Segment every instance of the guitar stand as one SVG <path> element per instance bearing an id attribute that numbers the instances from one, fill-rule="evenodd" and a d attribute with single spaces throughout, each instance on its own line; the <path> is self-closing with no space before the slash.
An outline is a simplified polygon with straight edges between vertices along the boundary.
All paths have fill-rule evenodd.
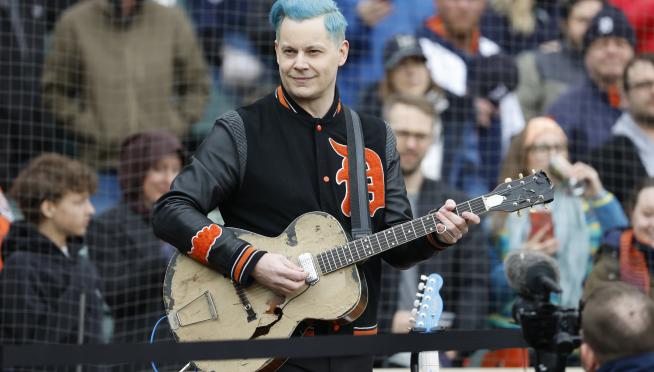
<path id="1" fill-rule="evenodd" d="M 420 372 L 420 365 L 419 360 L 420 352 L 412 352 L 410 359 L 410 372 Z M 434 327 L 428 332 L 427 329 L 415 327 L 410 329 L 410 332 L 417 333 L 429 333 L 444 330 L 446 327 L 440 326 L 438 327 Z"/>

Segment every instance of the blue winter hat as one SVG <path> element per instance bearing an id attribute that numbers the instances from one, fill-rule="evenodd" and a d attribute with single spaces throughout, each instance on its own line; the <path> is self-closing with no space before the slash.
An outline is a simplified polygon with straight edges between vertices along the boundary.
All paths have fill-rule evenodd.
<path id="1" fill-rule="evenodd" d="M 636 43 L 636 39 L 634 31 L 623 12 L 615 7 L 605 4 L 603 8 L 592 20 L 583 38 L 583 48 L 584 54 L 592 43 L 599 38 L 612 36 L 626 39 L 635 49 Z"/>

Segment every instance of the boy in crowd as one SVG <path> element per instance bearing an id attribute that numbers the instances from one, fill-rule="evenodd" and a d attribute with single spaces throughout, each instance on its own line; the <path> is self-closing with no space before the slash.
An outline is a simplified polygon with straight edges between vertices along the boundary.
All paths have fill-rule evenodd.
<path id="1" fill-rule="evenodd" d="M 3 242 L 1 251 L 4 267 L 0 275 L 0 344 L 73 344 L 102 342 L 102 307 L 101 282 L 96 269 L 88 260 L 78 254 L 82 247 L 80 239 L 85 234 L 90 218 L 95 211 L 88 197 L 97 190 L 97 179 L 93 170 L 85 165 L 56 154 L 45 154 L 34 159 L 28 168 L 20 173 L 10 191 L 10 196 L 17 201 L 25 217 L 25 221 L 15 222 Z M 56 371 L 75 370 L 75 366 L 61 366 Z"/>

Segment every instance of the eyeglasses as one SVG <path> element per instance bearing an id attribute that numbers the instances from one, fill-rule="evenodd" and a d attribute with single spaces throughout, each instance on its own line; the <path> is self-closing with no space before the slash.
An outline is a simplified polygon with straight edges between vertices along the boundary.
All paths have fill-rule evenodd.
<path id="1" fill-rule="evenodd" d="M 651 90 L 654 86 L 654 81 L 650 80 L 644 80 L 646 81 L 642 81 L 633 83 L 629 83 L 629 88 L 634 89 L 647 89 Z"/>
<path id="2" fill-rule="evenodd" d="M 405 141 L 412 137 L 418 142 L 428 141 L 431 137 L 427 134 L 421 133 L 414 133 L 402 131 L 398 131 L 396 132 L 395 133 L 397 142 L 398 141 Z"/>
<path id="3" fill-rule="evenodd" d="M 567 151 L 567 144 L 557 144 L 555 145 L 533 145 L 528 148 L 528 151 L 537 156 L 544 156 L 548 154 L 553 150 L 557 153 L 561 153 L 562 152 Z"/>

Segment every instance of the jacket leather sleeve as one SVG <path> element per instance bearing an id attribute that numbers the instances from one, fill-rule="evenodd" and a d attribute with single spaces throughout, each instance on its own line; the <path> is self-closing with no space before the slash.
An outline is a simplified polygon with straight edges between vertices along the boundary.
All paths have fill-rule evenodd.
<path id="1" fill-rule="evenodd" d="M 384 219 L 382 230 L 407 222 L 413 219 L 410 203 L 408 199 L 400 165 L 400 158 L 396 148 L 396 140 L 391 128 L 386 123 L 387 133 L 386 155 L 387 159 L 385 205 Z M 437 237 L 428 235 L 391 249 L 381 254 L 382 258 L 393 267 L 397 269 L 407 269 L 419 263 L 435 256 L 444 249 L 452 245 L 440 242 Z M 433 206 L 437 208 L 441 206 Z"/>
<path id="2" fill-rule="evenodd" d="M 250 272 L 264 253 L 252 247 L 246 242 L 237 238 L 231 230 L 220 225 L 215 224 L 206 216 L 240 188 L 240 175 L 244 170 L 243 146 L 245 146 L 245 133 L 242 120 L 236 112 L 229 112 L 217 120 L 210 134 L 202 143 L 188 165 L 180 173 L 172 183 L 170 191 L 163 195 L 156 203 L 153 211 L 152 222 L 155 235 L 174 246 L 183 253 L 199 261 L 210 265 L 237 282 L 247 286 L 252 284 L 254 279 L 249 277 Z"/>

